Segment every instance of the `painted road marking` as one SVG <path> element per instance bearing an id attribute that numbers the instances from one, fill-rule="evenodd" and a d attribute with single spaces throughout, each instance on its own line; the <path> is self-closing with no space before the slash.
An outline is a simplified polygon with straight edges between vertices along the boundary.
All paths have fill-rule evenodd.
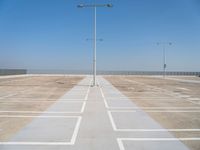
<path id="1" fill-rule="evenodd" d="M 30 115 L 0 115 L 0 118 L 5 117 L 28 117 L 45 118 L 77 118 L 77 120 L 70 142 L 42 142 L 38 141 L 34 142 L 25 142 L 27 141 L 21 142 L 0 142 L 0 145 L 45 145 L 43 146 L 50 145 L 74 145 L 80 128 L 80 125 L 82 118 L 81 116 L 62 116 L 58 115 L 54 116 L 48 116 L 42 115 L 38 116 Z M 71 102 L 76 103 L 83 103 L 80 112 L 73 112 L 59 111 L 61 112 L 53 111 L 45 111 L 47 112 L 41 111 L 0 111 L 1 112 L 24 113 L 33 113 L 52 114 L 60 114 L 77 113 L 83 113 L 86 105 L 86 100 L 88 99 L 88 95 L 90 90 L 90 86 L 89 84 L 87 91 L 86 96 L 85 94 L 84 101 L 82 102 L 83 101 L 72 102 L 74 101 L 70 101 L 67 103 Z M 57 102 L 61 103 L 63 102 L 63 98 L 60 98 Z M 68 100 L 72 100 L 71 98 Z M 81 100 L 83 99 L 79 99 L 77 100 Z M 92 79 L 90 82 L 91 83 Z M 65 98 L 64 100 L 66 100 Z"/>
<path id="2" fill-rule="evenodd" d="M 123 129 L 117 128 L 116 124 L 115 123 L 113 116 L 112 118 L 112 113 L 118 112 L 123 113 L 129 112 L 133 112 L 133 113 L 137 111 L 127 111 L 123 110 L 125 111 L 108 111 L 108 115 L 110 119 L 112 127 L 114 131 L 125 132 L 166 132 L 170 131 L 175 132 L 181 132 L 185 131 L 183 132 L 194 131 L 200 131 L 200 129 L 163 129 L 165 128 L 157 129 Z"/>
<path id="3" fill-rule="evenodd" d="M 186 88 L 178 87 L 175 89 L 185 90 L 186 91 L 190 91 L 190 89 Z"/>
<path id="4" fill-rule="evenodd" d="M 83 102 L 67 102 L 70 103 L 82 103 L 82 105 L 80 111 L 45 111 L 47 112 L 43 111 L 20 111 L 10 110 L 0 111 L 0 113 L 48 113 L 46 114 L 51 113 L 83 113 L 83 112 L 85 108 L 86 102 L 85 101 Z"/>
<path id="5" fill-rule="evenodd" d="M 39 118 L 75 118 L 79 116 L 37 116 L 33 115 L 35 116 L 31 115 L 0 115 L 0 118 L 34 118 L 32 117 Z"/>
<path id="6" fill-rule="evenodd" d="M 189 100 L 196 101 L 200 101 L 200 98 L 188 98 Z"/>
<path id="7" fill-rule="evenodd" d="M 45 145 L 43 146 L 48 145 L 74 145 L 77 137 L 80 126 L 81 121 L 82 117 L 78 116 L 65 116 L 65 118 L 77 118 L 77 121 L 74 129 L 73 134 L 70 140 L 70 142 L 0 142 L 0 145 Z M 45 118 L 47 118 L 50 116 L 45 116 Z"/>
<path id="8" fill-rule="evenodd" d="M 124 141 L 166 141 L 164 142 L 171 141 L 199 141 L 200 139 L 200 138 L 192 137 L 194 138 L 117 138 L 117 140 L 120 150 L 125 150 L 125 148 L 123 142 Z"/>
<path id="9" fill-rule="evenodd" d="M 45 103 L 58 102 L 58 100 L 24 100 L 18 101 L 20 100 L 15 101 L 12 100 L 8 101 L 0 101 L 0 103 L 37 103 L 42 102 L 43 103 L 44 102 Z M 65 100 L 67 101 L 61 100 L 63 101 L 59 101 L 59 103 L 63 103 L 74 102 L 80 102 L 78 103 L 83 102 L 86 100 L 75 100 L 77 101 L 71 100 Z"/>

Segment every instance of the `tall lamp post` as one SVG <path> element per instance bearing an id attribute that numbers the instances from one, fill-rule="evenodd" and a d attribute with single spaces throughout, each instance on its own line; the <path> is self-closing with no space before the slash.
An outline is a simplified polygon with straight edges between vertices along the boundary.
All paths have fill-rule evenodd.
<path id="1" fill-rule="evenodd" d="M 111 4 L 88 4 L 90 5 L 86 4 L 80 4 L 76 7 L 81 8 L 94 8 L 94 45 L 93 60 L 93 86 L 96 86 L 96 11 L 97 7 L 113 7 L 113 5 Z"/>
<path id="2" fill-rule="evenodd" d="M 165 78 L 166 74 L 166 70 L 167 66 L 166 61 L 166 45 L 170 45 L 169 46 L 173 44 L 170 42 L 157 42 L 157 45 L 162 45 L 163 49 L 163 78 Z"/>

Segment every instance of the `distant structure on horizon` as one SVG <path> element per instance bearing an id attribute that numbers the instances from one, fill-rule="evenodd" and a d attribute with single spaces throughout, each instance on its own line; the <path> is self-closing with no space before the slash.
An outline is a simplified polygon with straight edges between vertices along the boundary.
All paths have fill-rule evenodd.
<path id="1" fill-rule="evenodd" d="M 27 74 L 27 70 L 25 69 L 0 69 L 0 75 L 16 75 Z"/>
<path id="2" fill-rule="evenodd" d="M 101 70 L 103 71 L 97 71 L 97 74 L 100 75 L 163 75 L 163 71 L 105 71 Z M 92 71 L 86 70 L 28 70 L 27 73 L 30 74 L 61 74 L 88 74 L 88 75 L 93 73 Z M 166 75 L 171 75 L 194 76 L 200 76 L 200 72 L 195 72 L 179 71 L 168 71 L 167 70 Z"/>

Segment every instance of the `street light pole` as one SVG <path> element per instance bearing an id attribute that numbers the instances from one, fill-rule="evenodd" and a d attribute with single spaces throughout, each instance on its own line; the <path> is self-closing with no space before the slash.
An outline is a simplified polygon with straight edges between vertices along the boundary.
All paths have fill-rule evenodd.
<path id="1" fill-rule="evenodd" d="M 94 8 L 94 51 L 93 55 L 94 53 L 93 60 L 93 86 L 97 85 L 96 84 L 96 5 Z"/>
<path id="2" fill-rule="evenodd" d="M 166 73 L 166 66 L 167 68 L 166 63 L 166 55 L 165 48 L 165 44 L 163 44 L 163 76 L 165 79 Z"/>
<path id="3" fill-rule="evenodd" d="M 97 48 L 96 43 L 96 34 L 97 36 L 96 31 L 96 19 L 97 21 L 96 17 L 97 19 L 96 15 L 96 11 L 97 7 L 113 7 L 113 5 L 111 4 L 93 4 L 89 5 L 81 4 L 76 7 L 81 8 L 94 8 L 94 44 L 93 59 L 93 86 L 96 86 L 96 46 Z"/>
<path id="4" fill-rule="evenodd" d="M 165 78 L 166 74 L 166 70 L 167 66 L 166 61 L 166 45 L 172 45 L 172 43 L 170 42 L 158 42 L 157 45 L 162 45 L 163 47 L 163 78 Z"/>

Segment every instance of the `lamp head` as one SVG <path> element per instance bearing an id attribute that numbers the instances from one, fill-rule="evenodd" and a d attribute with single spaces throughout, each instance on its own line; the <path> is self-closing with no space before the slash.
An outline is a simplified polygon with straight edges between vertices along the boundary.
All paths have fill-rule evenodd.
<path id="1" fill-rule="evenodd" d="M 113 4 L 108 4 L 105 6 L 109 7 L 113 7 Z"/>
<path id="2" fill-rule="evenodd" d="M 83 8 L 84 6 L 84 4 L 80 4 L 76 6 L 79 8 Z"/>

